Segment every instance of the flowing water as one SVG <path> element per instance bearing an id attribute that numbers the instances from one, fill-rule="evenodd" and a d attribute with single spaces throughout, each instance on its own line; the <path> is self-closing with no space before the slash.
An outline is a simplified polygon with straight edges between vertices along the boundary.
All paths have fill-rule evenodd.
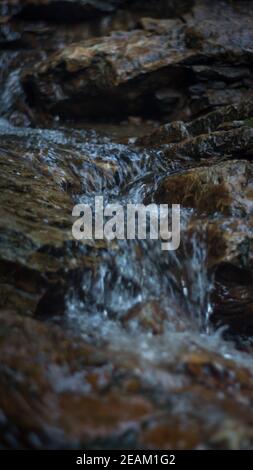
<path id="1" fill-rule="evenodd" d="M 161 240 L 125 240 L 109 242 L 102 251 L 97 269 L 93 272 L 88 268 L 83 270 L 83 274 L 65 291 L 65 301 L 66 307 L 64 316 L 52 320 L 75 331 L 93 344 L 104 345 L 116 352 L 136 354 L 149 362 L 160 364 L 165 360 L 174 361 L 179 351 L 183 349 L 194 350 L 198 346 L 215 352 L 219 351 L 225 357 L 234 359 L 245 365 L 252 366 L 252 359 L 245 353 L 239 352 L 232 343 L 224 340 L 222 335 L 225 328 L 215 331 L 210 322 L 212 307 L 210 296 L 213 288 L 213 279 L 207 268 L 207 242 L 205 238 L 205 227 L 189 239 L 187 232 L 187 226 L 193 215 L 192 210 L 183 209 L 181 215 L 182 240 L 178 251 L 161 251 Z M 73 130 L 64 128 L 57 130 L 15 128 L 2 118 L 0 125 L 0 135 L 4 136 L 4 143 L 22 140 L 26 152 L 39 152 L 52 172 L 57 169 L 57 161 L 62 154 L 85 156 L 82 168 L 75 169 L 82 181 L 83 192 L 73 195 L 73 204 L 78 203 L 94 204 L 94 197 L 103 195 L 105 204 L 117 202 L 124 206 L 128 203 L 142 203 L 148 196 L 152 202 L 152 195 L 162 177 L 180 171 L 181 161 L 165 161 L 161 150 L 142 150 L 131 144 L 121 144 L 113 141 L 107 136 L 98 135 L 95 131 Z M 142 328 L 137 318 L 132 320 L 126 329 L 124 322 L 124 317 L 130 309 L 139 304 L 145 304 L 156 300 L 167 314 L 162 333 L 156 336 Z M 176 326 L 178 317 L 181 323 L 179 331 Z M 96 258 L 96 249 L 90 254 Z M 101 168 L 108 168 L 105 173 Z"/>
<path id="2" fill-rule="evenodd" d="M 165 365 L 175 364 L 181 352 L 209 351 L 236 362 L 238 366 L 252 370 L 253 364 L 250 341 L 243 343 L 244 347 L 239 349 L 233 341 L 224 339 L 225 328 L 215 329 L 211 321 L 213 307 L 214 273 L 208 269 L 208 249 L 205 224 L 194 233 L 188 231 L 189 224 L 196 216 L 193 209 L 181 209 L 181 245 L 177 251 L 161 251 L 161 240 L 124 240 L 104 241 L 101 247 L 96 241 L 89 247 L 79 243 L 80 255 L 87 254 L 97 268 L 86 267 L 68 282 L 64 294 L 64 311 L 62 315 L 56 315 L 47 320 L 75 333 L 91 344 L 105 347 L 119 357 L 136 357 L 143 367 L 136 372 L 149 379 L 158 390 L 161 382 L 168 379 L 163 374 Z M 81 190 L 62 188 L 71 192 L 73 204 L 84 203 L 93 207 L 95 196 L 104 196 L 104 204 L 117 203 L 122 205 L 152 202 L 156 188 L 164 176 L 176 173 L 187 167 L 188 162 L 179 158 L 165 160 L 163 148 L 143 149 L 135 145 L 136 129 L 134 134 L 131 126 L 124 124 L 104 126 L 103 130 L 92 123 L 75 127 L 71 125 L 60 128 L 57 118 L 50 129 L 29 127 L 31 122 L 25 114 L 12 112 L 18 102 L 23 101 L 20 79 L 20 60 L 29 61 L 29 53 L 4 51 L 1 56 L 0 131 L 0 150 L 8 154 L 10 147 L 15 154 L 15 146 L 30 158 L 34 153 L 47 166 L 49 174 L 62 174 L 61 155 L 72 161 L 71 167 L 80 184 Z M 140 322 L 138 314 L 129 319 L 129 311 L 152 305 L 158 305 L 163 314 L 162 329 L 155 333 Z M 184 406 L 179 400 L 177 406 Z"/>

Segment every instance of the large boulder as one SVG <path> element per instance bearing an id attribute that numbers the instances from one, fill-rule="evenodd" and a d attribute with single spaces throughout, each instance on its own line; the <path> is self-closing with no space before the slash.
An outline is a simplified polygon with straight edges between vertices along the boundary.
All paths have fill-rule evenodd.
<path id="1" fill-rule="evenodd" d="M 152 20 L 145 19 L 140 22 L 142 29 L 114 34 L 109 36 L 76 43 L 55 54 L 23 74 L 23 82 L 30 104 L 38 109 L 65 117 L 101 117 L 122 118 L 126 115 L 134 115 L 155 116 L 162 115 L 179 118 L 186 117 L 208 110 L 213 107 L 239 102 L 243 97 L 248 98 L 252 95 L 251 66 L 252 58 L 252 6 L 248 5 L 248 9 L 243 5 L 236 7 L 225 1 L 222 10 L 208 1 L 196 2 L 196 7 L 192 15 L 186 15 L 183 19 Z M 227 29 L 230 34 L 223 34 Z"/>
<path id="2" fill-rule="evenodd" d="M 168 34 L 160 35 L 138 30 L 130 32 L 115 33 L 107 37 L 99 39 L 94 39 L 81 43 L 71 45 L 64 50 L 51 56 L 45 63 L 39 63 L 38 66 L 24 74 L 23 80 L 30 102 L 42 109 L 54 114 L 89 117 L 108 116 L 122 117 L 128 114 L 143 113 L 148 112 L 148 108 L 155 106 L 157 89 L 167 83 L 168 72 L 166 67 L 181 60 L 190 54 L 183 47 L 182 37 L 183 23 L 179 20 L 169 20 Z"/>

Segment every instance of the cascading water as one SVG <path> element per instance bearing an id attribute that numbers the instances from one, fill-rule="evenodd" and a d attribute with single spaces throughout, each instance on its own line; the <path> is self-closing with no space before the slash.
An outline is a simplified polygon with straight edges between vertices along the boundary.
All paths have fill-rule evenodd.
<path id="1" fill-rule="evenodd" d="M 218 340 L 220 350 L 229 356 L 242 356 L 230 344 L 222 339 L 222 335 L 213 332 L 209 319 L 212 312 L 212 305 L 210 299 L 213 283 L 207 264 L 207 245 L 204 223 L 200 231 L 189 238 L 186 228 L 193 214 L 192 210 L 181 209 L 181 245 L 179 251 L 163 252 L 159 240 L 128 240 L 105 242 L 103 248 L 99 250 L 99 262 L 95 271 L 88 268 L 71 283 L 65 293 L 66 307 L 64 318 L 59 319 L 62 324 L 80 334 L 93 343 L 106 344 L 113 349 L 131 351 L 136 348 L 136 354 L 142 348 L 145 356 L 149 347 L 149 354 L 159 362 L 159 356 L 172 348 L 179 348 L 188 341 L 192 344 L 202 344 L 216 350 Z M 94 132 L 62 129 L 58 130 L 23 129 L 13 127 L 2 119 L 0 130 L 5 142 L 15 143 L 15 139 L 26 137 L 26 147 L 23 152 L 39 152 L 40 158 L 47 163 L 50 172 L 57 171 L 58 160 L 63 153 L 69 155 L 73 152 L 83 157 L 82 167 L 74 170 L 79 174 L 82 184 L 82 192 L 73 194 L 73 203 L 86 203 L 92 206 L 95 196 L 103 194 L 105 202 L 118 202 L 122 204 L 143 202 L 147 197 L 152 201 L 152 192 L 162 177 L 180 170 L 180 161 L 165 161 L 161 151 L 151 150 L 142 150 L 132 145 L 119 144 L 104 136 L 99 136 Z M 134 306 L 157 300 L 167 314 L 164 324 L 163 334 L 156 337 L 149 332 L 145 332 L 138 323 L 133 321 L 129 330 L 124 327 L 124 317 Z M 178 316 L 184 326 L 177 332 L 175 327 Z M 97 259 L 96 242 L 94 242 L 94 251 L 91 247 L 91 258 Z M 3 142 L 0 149 L 4 149 Z"/>
<path id="2" fill-rule="evenodd" d="M 71 212 L 75 204 L 88 204 L 94 213 L 95 197 L 103 196 L 104 204 L 120 204 L 125 210 L 128 204 L 151 204 L 156 202 L 155 194 L 165 177 L 210 164 L 178 153 L 171 158 L 166 153 L 171 145 L 137 146 L 136 136 L 143 133 L 140 124 L 134 136 L 129 122 L 137 122 L 134 117 L 125 122 L 101 126 L 97 123 L 79 122 L 77 127 L 73 121 L 63 125 L 58 117 L 43 121 L 50 129 L 40 127 L 40 116 L 34 120 L 36 112 L 28 109 L 20 79 L 23 70 L 22 59 L 27 68 L 35 57 L 46 57 L 52 45 L 52 36 L 47 50 L 41 51 L 30 50 L 2 51 L 0 81 L 2 89 L 0 95 L 0 151 L 4 161 L 10 163 L 10 186 L 17 182 L 17 190 L 27 205 L 21 218 L 27 216 L 30 233 L 20 220 L 6 233 L 0 234 L 7 246 L 10 239 L 14 246 L 10 254 L 10 282 L 12 282 L 12 264 L 18 259 L 17 292 L 23 288 L 22 277 L 18 272 L 24 268 L 32 287 L 25 293 L 32 303 L 38 276 L 43 286 L 35 300 L 31 316 L 51 328 L 58 327 L 75 341 L 106 352 L 110 358 L 105 368 L 124 367 L 118 372 L 139 379 L 144 397 L 151 395 L 159 402 L 161 392 L 164 400 L 163 409 L 170 395 L 171 416 L 181 417 L 184 426 L 184 416 L 193 415 L 195 420 L 219 428 L 224 416 L 230 416 L 222 402 L 230 386 L 230 376 L 223 395 L 223 374 L 234 374 L 234 368 L 253 370 L 251 340 L 242 339 L 241 350 L 231 337 L 226 338 L 226 327 L 215 328 L 213 319 L 215 308 L 213 297 L 217 280 L 209 261 L 208 224 L 223 218 L 217 213 L 201 217 L 193 207 L 181 207 L 181 243 L 177 251 L 162 251 L 161 240 L 151 240 L 148 235 L 146 240 L 109 240 L 75 241 L 71 234 L 72 223 Z M 82 371 L 72 373 L 71 367 L 63 361 L 65 369 L 49 364 L 46 372 L 55 387 L 57 398 L 64 390 L 92 395 L 93 388 L 83 380 Z M 33 206 L 26 194 L 41 176 L 42 185 L 48 179 L 47 197 L 36 202 L 35 213 L 29 211 Z M 206 381 L 207 385 L 200 394 L 200 401 L 209 403 L 209 387 L 216 387 L 216 375 L 220 379 L 218 391 L 210 405 L 210 413 L 194 409 L 198 400 L 199 387 Z M 67 195 L 71 203 L 66 203 L 64 217 L 60 212 L 62 199 Z M 154 415 L 168 416 L 155 406 Z M 13 32 L 5 30 L 5 35 L 13 34 L 12 41 L 18 39 Z M 157 123 L 149 121 L 148 128 L 157 128 Z M 57 40 L 63 49 L 62 31 Z M 238 391 L 238 403 L 246 398 Z M 18 217 L 15 206 L 10 218 Z M 178 139 L 178 122 L 173 130 Z M 20 239 L 26 247 L 24 251 L 19 247 Z M 249 302 L 246 284 L 245 304 Z M 191 372 L 186 371 L 189 357 Z M 230 369 L 229 360 L 237 365 Z M 20 237 L 16 243 L 15 229 Z M 29 161 L 33 171 L 29 172 Z M 59 226 L 63 236 L 59 236 Z M 52 187 L 58 190 L 51 193 Z"/>

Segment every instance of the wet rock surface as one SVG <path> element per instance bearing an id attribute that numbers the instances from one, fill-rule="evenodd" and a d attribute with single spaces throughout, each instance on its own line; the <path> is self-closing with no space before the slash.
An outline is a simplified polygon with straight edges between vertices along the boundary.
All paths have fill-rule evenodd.
<path id="1" fill-rule="evenodd" d="M 171 118 L 190 117 L 214 107 L 239 102 L 244 97 L 252 98 L 251 65 L 251 48 L 252 40 L 251 21 L 251 7 L 247 11 L 245 1 L 236 7 L 227 2 L 223 2 L 222 9 L 208 1 L 198 2 L 193 10 L 182 18 L 163 20 L 150 20 L 145 19 L 140 22 L 141 29 L 74 44 L 51 56 L 32 70 L 24 73 L 23 81 L 30 103 L 50 113 L 57 114 L 66 119 L 67 115 L 98 118 L 101 113 L 112 118 L 122 115 L 147 115 L 156 117 L 160 114 Z"/>
<path id="2" fill-rule="evenodd" d="M 252 374 L 245 368 L 238 369 L 233 361 L 224 359 L 215 353 L 198 349 L 190 351 L 178 350 L 176 363 L 172 364 L 170 359 L 163 358 L 159 366 L 151 360 L 147 362 L 132 355 L 115 358 L 112 354 L 103 352 L 86 344 L 78 338 L 64 334 L 56 326 L 40 324 L 34 320 L 11 315 L 6 310 L 0 317 L 1 378 L 0 382 L 1 426 L 1 446 L 23 448 L 74 448 L 85 446 L 92 448 L 157 448 L 164 449 L 169 446 L 175 448 L 247 448 L 252 445 L 252 414 L 250 409 Z M 213 419 L 208 422 L 205 416 L 212 411 Z M 177 407 L 178 402 L 184 403 L 184 408 Z M 159 396 L 156 388 L 159 383 Z"/>
<path id="3" fill-rule="evenodd" d="M 93 39 L 87 43 L 72 45 L 61 53 L 49 58 L 47 63 L 38 66 L 37 74 L 38 80 L 34 81 L 34 74 L 30 75 L 28 71 L 22 79 L 30 101 L 34 101 L 35 97 L 39 107 L 50 113 L 62 115 L 66 117 L 70 115 L 82 117 L 88 116 L 96 118 L 98 115 L 122 117 L 133 114 L 142 115 L 149 114 L 148 107 L 155 108 L 157 86 L 162 86 L 167 80 L 165 70 L 157 78 L 156 69 L 163 69 L 171 63 L 180 59 L 184 52 L 180 53 L 180 35 L 181 25 L 175 24 L 175 32 L 170 35 L 154 35 L 140 31 L 120 33 L 99 40 Z M 167 54 L 167 45 L 169 41 L 175 42 L 174 51 L 172 46 L 171 54 Z M 58 70 L 62 70 L 65 80 L 64 84 L 62 80 L 62 73 Z M 174 41 L 173 35 L 179 36 Z"/>
<path id="4" fill-rule="evenodd" d="M 1 74 L 0 113 L 0 448 L 185 449 L 250 449 L 253 444 L 251 403 L 252 399 L 253 275 L 253 185 L 252 2 L 241 2 L 198 0 L 190 2 L 166 0 L 152 1 L 52 1 L 1 2 L 0 45 Z M 99 240 L 77 241 L 72 237 L 73 207 L 76 203 L 94 205 L 94 197 L 103 195 L 105 203 L 181 204 L 181 244 L 175 252 L 161 251 L 161 240 Z"/>
<path id="5" fill-rule="evenodd" d="M 23 313 L 33 313 L 41 297 L 50 288 L 55 291 L 56 285 L 60 288 L 61 272 L 67 269 L 65 254 L 69 251 L 68 244 L 73 245 L 71 238 L 70 224 L 72 207 L 70 196 L 65 188 L 75 183 L 75 174 L 66 161 L 58 172 L 53 155 L 51 159 L 51 169 L 48 163 L 50 159 L 47 155 L 47 150 L 35 153 L 34 149 L 22 148 L 18 140 L 14 141 L 7 137 L 6 142 L 1 141 L 1 191 L 2 195 L 1 216 L 1 257 L 3 264 L 1 284 L 1 307 L 10 308 L 14 305 Z M 75 267 L 75 258 L 69 258 L 69 268 Z"/>
<path id="6" fill-rule="evenodd" d="M 252 194 L 253 196 L 252 176 L 253 176 L 251 163 L 242 160 L 240 161 L 233 160 L 208 166 L 204 166 L 175 175 L 173 175 L 164 180 L 158 189 L 155 200 L 159 203 L 172 204 L 181 204 L 182 206 L 195 208 L 201 214 L 208 214 L 221 213 L 225 215 L 235 215 L 242 216 L 252 214 L 253 207 Z"/>
<path id="7" fill-rule="evenodd" d="M 201 135 L 205 135 L 215 131 L 226 131 L 236 129 L 242 127 L 243 125 L 252 127 L 253 102 L 250 100 L 238 104 L 234 104 L 224 107 L 225 106 L 219 107 L 209 113 L 203 115 L 191 121 L 175 121 L 167 123 L 159 127 L 151 134 L 142 136 L 135 141 L 136 145 L 151 147 L 166 144 L 178 143 Z"/>

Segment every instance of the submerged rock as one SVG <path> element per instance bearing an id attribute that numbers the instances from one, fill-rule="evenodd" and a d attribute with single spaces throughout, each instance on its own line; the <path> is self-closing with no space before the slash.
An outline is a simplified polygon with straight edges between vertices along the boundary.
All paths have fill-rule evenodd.
<path id="1" fill-rule="evenodd" d="M 133 307 L 123 316 L 122 321 L 123 326 L 129 330 L 135 331 L 137 329 L 148 334 L 159 335 L 164 334 L 166 323 L 170 323 L 172 329 L 176 331 L 185 331 L 186 318 L 182 311 L 179 311 L 178 307 L 175 302 L 174 308 L 170 305 L 170 311 L 164 307 L 163 299 L 158 300 L 151 300 L 147 302 L 138 303 Z"/>
<path id="2" fill-rule="evenodd" d="M 0 426 L 1 448 L 41 449 L 52 448 L 69 449 L 73 448 L 106 449 L 110 447 L 124 449 L 152 448 L 159 449 L 170 447 L 177 449 L 215 448 L 242 449 L 251 447 L 253 439 L 251 425 L 253 417 L 250 405 L 253 380 L 251 372 L 246 368 L 215 353 L 196 346 L 193 351 L 183 346 L 174 357 L 159 358 L 159 365 L 150 358 L 140 358 L 134 351 L 114 353 L 87 345 L 83 340 L 65 333 L 59 328 L 41 323 L 35 320 L 18 316 L 6 311 L 0 314 L 0 352 L 1 356 L 0 379 L 0 396 L 1 418 Z"/>
<path id="3" fill-rule="evenodd" d="M 1 289 L 1 308 L 12 309 L 23 314 L 45 313 L 50 314 L 63 313 L 64 293 L 66 289 L 66 282 L 80 266 L 93 266 L 93 261 L 88 257 L 89 247 L 74 240 L 71 231 L 73 222 L 72 211 L 75 201 L 74 197 L 82 191 L 94 189 L 93 170 L 100 182 L 112 178 L 110 164 L 101 167 L 99 160 L 94 164 L 79 150 L 65 146 L 63 133 L 56 134 L 45 131 L 36 135 L 23 131 L 17 137 L 12 127 L 9 135 L 2 136 L 0 150 L 1 170 L 0 185 L 1 189 L 0 254 Z M 81 174 L 86 174 L 88 168 L 90 171 L 88 176 L 81 178 Z M 86 188 L 82 187 L 85 180 Z"/>
<path id="4" fill-rule="evenodd" d="M 143 304 L 138 304 L 128 311 L 126 315 L 123 318 L 123 324 L 127 327 L 133 325 L 133 328 L 135 328 L 135 323 L 138 323 L 146 331 L 150 331 L 154 334 L 160 334 L 163 330 L 163 324 L 166 318 L 166 314 L 164 310 L 160 307 L 159 303 L 155 301 Z"/>

